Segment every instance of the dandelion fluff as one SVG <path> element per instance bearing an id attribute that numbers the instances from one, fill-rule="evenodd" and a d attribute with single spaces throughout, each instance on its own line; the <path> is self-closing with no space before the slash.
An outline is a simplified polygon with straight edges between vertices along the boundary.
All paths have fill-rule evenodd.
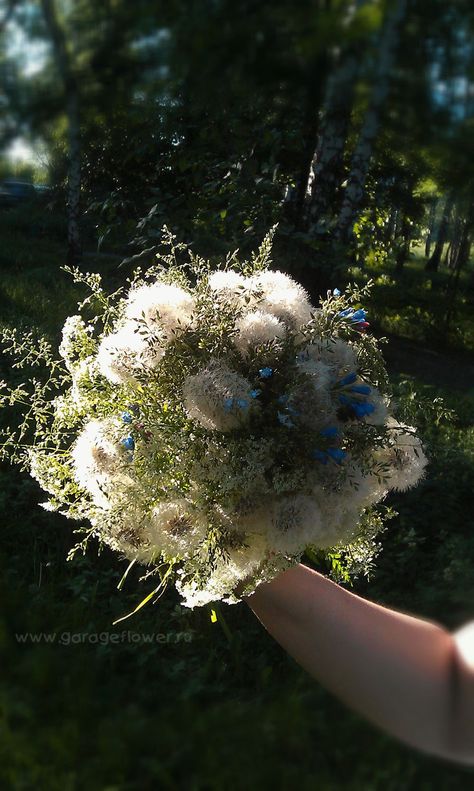
<path id="1" fill-rule="evenodd" d="M 193 297 L 187 292 L 178 286 L 159 282 L 149 285 L 144 285 L 134 289 L 130 292 L 125 309 L 125 318 L 139 322 L 144 321 L 151 331 L 163 335 L 167 341 L 179 330 L 187 328 L 191 323 L 194 307 Z"/>
<path id="2" fill-rule="evenodd" d="M 66 366 L 70 369 L 77 359 L 82 344 L 86 341 L 90 342 L 91 327 L 86 325 L 81 316 L 74 315 L 67 318 L 62 330 L 62 339 L 59 348 L 59 354 L 66 361 Z"/>
<path id="3" fill-rule="evenodd" d="M 101 507 L 110 508 L 110 501 L 104 489 L 112 484 L 112 480 L 116 490 L 128 477 L 123 478 L 123 462 L 124 458 L 123 449 L 115 437 L 117 429 L 112 421 L 90 420 L 83 428 L 71 450 L 71 457 L 73 462 L 75 477 L 80 486 L 90 494 L 94 502 Z"/>
<path id="4" fill-rule="evenodd" d="M 179 557 L 184 558 L 193 552 L 205 537 L 207 530 L 207 522 L 204 516 L 197 511 L 185 498 L 171 501 L 162 502 L 152 510 L 147 540 L 151 546 L 156 548 L 167 557 Z"/>
<path id="5" fill-rule="evenodd" d="M 129 321 L 115 332 L 103 338 L 100 344 L 97 356 L 97 364 L 100 371 L 111 383 L 122 384 L 133 379 L 136 374 L 147 369 L 151 370 L 158 364 L 164 353 L 164 349 L 157 344 L 148 342 L 143 335 L 139 334 L 139 325 L 134 321 Z"/>
<path id="6" fill-rule="evenodd" d="M 376 451 L 376 458 L 388 466 L 389 470 L 387 480 L 387 486 L 391 489 L 402 492 L 416 485 L 424 475 L 427 462 L 420 439 L 415 434 L 415 428 L 401 424 L 393 418 L 388 418 L 386 424 L 389 429 L 389 447 Z"/>
<path id="7" fill-rule="evenodd" d="M 236 586 L 257 572 L 265 558 L 266 542 L 262 536 L 248 536 L 242 546 L 230 549 L 225 557 L 218 558 L 214 568 L 208 576 L 204 587 L 194 579 L 179 578 L 175 586 L 183 599 L 182 604 L 188 608 L 192 608 L 220 600 L 229 603 L 234 603 L 238 601 L 234 593 Z"/>
<path id="8" fill-rule="evenodd" d="M 333 412 L 331 404 L 331 393 L 330 389 L 331 375 L 331 370 L 323 360 L 300 358 L 297 364 L 300 373 L 305 374 L 306 378 L 295 390 L 292 399 L 292 404 L 300 416 L 301 421 L 307 424 L 322 427 L 333 420 Z"/>
<path id="9" fill-rule="evenodd" d="M 308 544 L 318 544 L 318 541 L 324 541 L 325 529 L 322 520 L 321 510 L 317 501 L 314 497 L 300 494 L 294 496 L 281 498 L 274 503 L 272 507 L 271 518 L 267 536 L 268 543 L 272 550 L 285 554 L 294 555 L 301 554 Z"/>
<path id="10" fill-rule="evenodd" d="M 197 374 L 186 377 L 183 387 L 183 395 L 185 408 L 189 417 L 197 421 L 203 426 L 211 430 L 230 431 L 245 422 L 251 409 L 256 408 L 249 395 L 251 388 L 250 382 L 229 368 L 224 362 L 213 359 L 208 366 Z"/>
<path id="11" fill-rule="evenodd" d="M 314 312 L 305 289 L 288 276 L 281 272 L 272 272 L 268 271 L 260 273 L 249 278 L 249 283 L 253 289 L 262 293 L 262 297 L 258 304 L 259 310 L 270 313 L 294 330 L 298 330 L 303 325 L 310 321 Z"/>
<path id="12" fill-rule="evenodd" d="M 237 333 L 234 339 L 234 343 L 243 355 L 258 346 L 277 340 L 282 340 L 285 336 L 286 332 L 285 327 L 276 317 L 271 314 L 258 310 L 247 313 L 238 319 L 235 325 Z"/>
<path id="13" fill-rule="evenodd" d="M 348 343 L 343 340 L 339 339 L 322 339 L 305 347 L 298 357 L 300 365 L 321 362 L 327 366 L 331 374 L 331 380 L 335 381 L 352 372 L 357 370 L 357 358 L 354 348 Z"/>
<path id="14" fill-rule="evenodd" d="M 208 279 L 208 286 L 212 297 L 218 304 L 239 314 L 249 309 L 255 302 L 251 288 L 249 288 L 249 280 L 238 273 L 230 270 L 219 270 L 212 273 Z"/>
<path id="15" fill-rule="evenodd" d="M 374 412 L 364 418 L 365 422 L 371 425 L 383 425 L 386 420 L 388 412 L 388 402 L 376 388 L 372 387 L 368 400 L 375 408 Z"/>

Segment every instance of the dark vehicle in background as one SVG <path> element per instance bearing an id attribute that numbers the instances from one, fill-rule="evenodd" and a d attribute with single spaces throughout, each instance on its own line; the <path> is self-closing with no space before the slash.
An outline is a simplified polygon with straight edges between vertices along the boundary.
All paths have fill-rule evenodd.
<path id="1" fill-rule="evenodd" d="M 15 207 L 22 203 L 32 201 L 36 199 L 38 194 L 35 187 L 32 183 L 18 180 L 9 179 L 4 181 L 0 184 L 0 208 L 8 208 Z"/>

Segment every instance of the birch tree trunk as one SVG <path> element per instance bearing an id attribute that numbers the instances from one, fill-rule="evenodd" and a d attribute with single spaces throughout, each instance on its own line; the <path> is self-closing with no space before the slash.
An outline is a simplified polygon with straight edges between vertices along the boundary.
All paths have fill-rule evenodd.
<path id="1" fill-rule="evenodd" d="M 392 69 L 399 38 L 399 30 L 405 16 L 407 7 L 407 0 L 395 0 L 386 20 L 381 36 L 378 49 L 377 72 L 370 99 L 368 108 L 352 158 L 349 176 L 335 234 L 337 240 L 343 242 L 349 242 L 352 237 L 354 223 L 358 216 L 365 193 L 365 186 L 371 158 L 374 140 L 378 131 L 380 122 L 380 116 L 388 94 Z"/>
<path id="2" fill-rule="evenodd" d="M 331 210 L 331 205 L 334 201 L 343 178 L 343 159 L 353 103 L 354 89 L 358 71 L 358 61 L 354 53 L 344 58 L 329 80 L 325 103 L 316 150 L 313 157 L 308 185 L 308 198 L 306 207 L 305 218 L 309 233 L 313 236 L 321 236 L 327 232 Z"/>
<path id="3" fill-rule="evenodd" d="M 448 330 L 455 312 L 456 306 L 456 301 L 459 285 L 461 271 L 468 263 L 470 256 L 472 241 L 472 231 L 474 223 L 474 204 L 470 204 L 469 211 L 464 223 L 455 263 L 448 288 L 447 299 L 448 306 L 445 316 L 445 328 Z"/>
<path id="4" fill-rule="evenodd" d="M 433 252 L 431 256 L 428 260 L 425 266 L 425 271 L 430 272 L 434 272 L 438 270 L 447 236 L 454 200 L 452 193 L 446 200 L 440 224 L 438 230 L 437 238 Z"/>
<path id="5" fill-rule="evenodd" d="M 428 225 L 428 230 L 426 239 L 425 244 L 425 257 L 428 258 L 430 257 L 431 247 L 436 220 L 436 211 L 438 203 L 438 199 L 433 199 L 430 204 L 429 216 Z"/>
<path id="6" fill-rule="evenodd" d="M 312 159 L 307 182 L 304 224 L 312 236 L 324 236 L 329 229 L 334 211 L 334 204 L 337 200 L 338 193 L 344 177 L 344 153 L 350 124 L 355 88 L 360 68 L 361 57 L 360 46 L 356 48 L 354 44 L 349 44 L 347 48 L 340 52 L 328 79 L 318 131 L 316 147 Z M 356 15 L 360 8 L 367 4 L 368 0 L 354 0 L 352 11 L 352 16 Z"/>
<path id="7" fill-rule="evenodd" d="M 68 253 L 68 263 L 73 265 L 77 264 L 81 257 L 80 214 L 81 170 L 80 113 L 79 88 L 70 55 L 68 51 L 65 32 L 59 20 L 54 0 L 41 0 L 44 18 L 51 38 L 54 57 L 62 85 L 65 99 L 65 107 L 67 119 L 68 157 L 68 190 L 67 213 Z"/>

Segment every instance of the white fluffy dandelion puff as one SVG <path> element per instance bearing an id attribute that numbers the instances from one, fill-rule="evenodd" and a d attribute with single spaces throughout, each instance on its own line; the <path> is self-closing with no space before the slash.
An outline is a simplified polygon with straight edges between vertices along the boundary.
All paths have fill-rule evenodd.
<path id="1" fill-rule="evenodd" d="M 132 290 L 129 295 L 125 309 L 125 315 L 128 319 L 138 322 L 143 321 L 151 331 L 169 341 L 175 333 L 188 327 L 191 323 L 194 307 L 194 298 L 180 286 L 157 282 L 150 285 L 144 285 Z"/>
<path id="2" fill-rule="evenodd" d="M 386 424 L 389 429 L 389 446 L 376 452 L 376 459 L 388 465 L 387 488 L 399 491 L 404 491 L 416 485 L 424 475 L 427 462 L 420 439 L 415 434 L 415 428 L 401 424 L 393 418 L 388 418 Z"/>
<path id="3" fill-rule="evenodd" d="M 115 384 L 120 384 L 133 379 L 136 373 L 148 369 L 152 369 L 158 364 L 164 353 L 164 349 L 157 343 L 151 343 L 142 335 L 138 331 L 140 326 L 134 321 L 129 321 L 115 332 L 103 338 L 100 344 L 97 356 L 97 364 L 100 371 L 109 381 Z"/>
<path id="4" fill-rule="evenodd" d="M 229 431 L 244 423 L 248 417 L 250 410 L 255 409 L 255 402 L 250 396 L 251 385 L 249 381 L 230 369 L 224 362 L 217 360 L 211 360 L 207 367 L 198 373 L 187 377 L 183 386 L 184 405 L 188 416 L 209 430 Z"/>
<path id="5" fill-rule="evenodd" d="M 255 574 L 264 561 L 267 547 L 265 540 L 262 536 L 247 536 L 243 545 L 229 550 L 225 557 L 219 558 L 215 567 L 208 576 L 204 587 L 192 578 L 183 577 L 177 580 L 176 587 L 183 599 L 182 604 L 187 607 L 192 608 L 219 600 L 229 603 L 234 603 L 238 601 L 234 593 L 237 585 Z"/>
<path id="6" fill-rule="evenodd" d="M 251 297 L 248 291 L 249 281 L 238 273 L 230 270 L 219 270 L 212 273 L 208 279 L 208 286 L 215 299 L 221 302 L 227 302 L 236 308 L 245 306 L 245 296 Z"/>
<path id="7" fill-rule="evenodd" d="M 285 336 L 286 330 L 284 324 L 271 314 L 258 310 L 246 314 L 237 320 L 235 326 L 237 333 L 233 341 L 243 356 L 260 345 L 275 341 L 281 341 Z"/>
<path id="8" fill-rule="evenodd" d="M 365 417 L 365 422 L 372 425 L 383 425 L 387 418 L 389 400 L 380 393 L 376 388 L 372 387 L 368 399 L 374 408 L 374 411 Z"/>
<path id="9" fill-rule="evenodd" d="M 348 343 L 341 339 L 322 339 L 305 347 L 298 357 L 300 364 L 312 362 L 322 362 L 330 369 L 332 380 L 337 380 L 350 373 L 357 370 L 357 360 L 354 348 Z"/>
<path id="10" fill-rule="evenodd" d="M 282 498 L 273 504 L 271 518 L 271 525 L 268 531 L 267 539 L 270 546 L 275 551 L 291 555 L 297 555 L 302 553 L 308 544 L 318 544 L 318 539 L 323 540 L 325 532 L 321 512 L 317 500 L 313 497 L 301 494 Z"/>
<path id="11" fill-rule="evenodd" d="M 80 349 L 86 343 L 90 345 L 92 329 L 90 326 L 86 325 L 81 316 L 74 315 L 67 318 L 62 330 L 62 339 L 59 348 L 59 354 L 65 361 L 67 367 L 71 370 L 72 366 L 77 362 Z"/>
<path id="12" fill-rule="evenodd" d="M 259 310 L 270 313 L 294 330 L 298 330 L 310 321 L 315 310 L 311 305 L 308 295 L 304 288 L 287 275 L 281 272 L 265 271 L 253 276 L 249 280 L 251 287 L 262 295 L 258 305 Z"/>
<path id="13" fill-rule="evenodd" d="M 198 511 L 185 498 L 162 502 L 154 508 L 146 528 L 144 537 L 152 552 L 156 554 L 163 553 L 167 558 L 176 557 L 185 558 L 191 554 L 206 537 L 207 523 L 205 516 Z"/>
<path id="14" fill-rule="evenodd" d="M 91 495 L 94 502 L 99 506 L 105 508 L 110 507 L 109 499 L 105 490 L 113 482 L 118 492 L 121 481 L 123 484 L 123 449 L 115 435 L 117 430 L 112 420 L 90 420 L 83 428 L 71 450 L 71 457 L 73 462 L 75 478 L 81 487 Z"/>
<path id="15" fill-rule="evenodd" d="M 305 374 L 307 380 L 301 383 L 296 389 L 292 401 L 301 418 L 302 422 L 309 424 L 322 425 L 332 418 L 330 385 L 331 379 L 331 370 L 323 361 L 316 359 L 304 358 L 297 361 L 299 372 Z"/>

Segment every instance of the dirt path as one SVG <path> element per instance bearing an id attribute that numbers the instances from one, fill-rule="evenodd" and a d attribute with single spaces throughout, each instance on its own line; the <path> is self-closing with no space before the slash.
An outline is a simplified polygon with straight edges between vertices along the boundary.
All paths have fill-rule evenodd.
<path id="1" fill-rule="evenodd" d="M 427 384 L 449 388 L 465 392 L 474 390 L 474 357 L 454 351 L 437 351 L 424 347 L 413 342 L 396 336 L 386 335 L 390 342 L 382 347 L 389 371 L 416 377 Z"/>

